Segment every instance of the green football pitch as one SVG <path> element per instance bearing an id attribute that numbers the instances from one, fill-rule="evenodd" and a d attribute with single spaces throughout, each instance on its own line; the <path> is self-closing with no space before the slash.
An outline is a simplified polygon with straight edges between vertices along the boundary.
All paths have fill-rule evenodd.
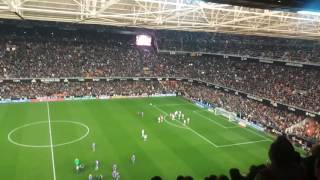
<path id="1" fill-rule="evenodd" d="M 180 97 L 163 97 L 161 98 L 119 99 L 109 100 L 67 101 L 62 102 L 6 104 L 0 105 L 0 179 L 21 180 L 87 180 L 89 174 L 97 175 L 101 174 L 107 179 L 111 179 L 112 165 L 117 164 L 121 179 L 145 180 L 157 175 L 169 180 L 174 179 L 179 175 L 189 175 L 197 179 L 202 179 L 209 174 L 228 174 L 229 168 L 238 167 L 244 174 L 252 164 L 266 163 L 267 153 L 271 140 L 265 135 L 252 129 L 241 127 L 220 116 L 216 116 L 212 113 L 200 108 Z M 190 118 L 190 123 L 187 127 L 177 120 L 170 120 L 168 114 L 177 110 L 183 112 L 185 116 Z M 76 173 L 74 165 L 74 158 L 79 158 L 85 167 L 81 172 Z M 166 115 L 164 123 L 158 123 L 157 119 L 160 113 Z M 140 137 L 142 128 L 148 136 L 147 142 Z M 95 170 L 95 160 L 99 160 L 101 164 L 99 170 Z M 132 154 L 136 154 L 136 160 L 134 164 L 129 160 Z M 96 145 L 96 152 L 92 151 L 91 146 L 94 141 Z M 144 117 L 139 116 L 137 112 L 144 112 Z"/>

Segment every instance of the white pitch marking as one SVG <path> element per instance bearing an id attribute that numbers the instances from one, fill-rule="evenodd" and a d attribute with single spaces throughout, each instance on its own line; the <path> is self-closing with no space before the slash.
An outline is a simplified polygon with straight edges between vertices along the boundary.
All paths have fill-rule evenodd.
<path id="1" fill-rule="evenodd" d="M 189 127 L 184 127 L 187 129 L 191 131 L 206 141 L 210 144 L 217 148 L 221 148 L 225 147 L 236 146 L 250 144 L 262 142 L 273 141 L 269 139 L 260 134 L 257 133 L 250 129 L 246 128 L 243 128 L 246 130 L 251 132 L 252 133 L 256 134 L 256 135 L 261 137 L 264 138 L 263 140 L 253 141 L 238 143 L 223 145 L 217 145 L 215 144 L 211 141 L 194 130 Z M 157 109 L 163 113 L 166 114 L 169 114 L 155 105 L 152 106 Z M 227 129 L 233 128 L 237 128 L 235 127 L 227 127 L 223 126 Z M 201 114 L 200 114 L 195 111 L 193 111 L 193 112 L 198 114 L 202 116 Z M 179 120 L 178 122 L 182 124 Z M 224 125 L 219 124 L 222 126 Z M 179 126 L 174 125 L 177 127 Z M 181 127 L 180 127 L 178 128 L 183 128 Z"/>
<path id="2" fill-rule="evenodd" d="M 189 127 L 186 129 L 188 129 L 200 137 L 206 141 L 210 144 L 214 146 L 215 147 L 219 147 L 217 145 L 205 137 L 194 130 Z M 180 120 L 179 122 L 181 123 Z"/>
<path id="3" fill-rule="evenodd" d="M 216 121 L 201 114 L 196 111 L 193 111 L 194 113 L 212 122 L 226 129 L 240 128 L 240 126 L 236 124 L 231 122 L 231 123 L 236 125 L 232 126 L 224 126 L 224 125 L 219 123 Z M 205 112 L 207 112 L 206 110 Z"/>
<path id="4" fill-rule="evenodd" d="M 263 138 L 263 139 L 271 141 L 270 140 L 270 139 L 265 137 L 265 136 L 262 135 L 248 128 L 243 128 L 243 129 L 252 133 L 258 136 Z M 236 126 L 230 127 L 225 127 L 225 126 L 223 127 L 227 129 L 238 128 Z M 212 121 L 213 123 L 214 121 L 204 116 L 203 117 Z M 200 115 L 201 117 L 202 115 L 196 112 L 193 112 Z M 238 125 L 236 123 L 232 122 L 233 124 Z M 208 111 L 202 110 L 206 112 Z"/>
<path id="5" fill-rule="evenodd" d="M 50 140 L 51 156 L 52 162 L 53 176 L 53 180 L 56 180 L 56 173 L 55 168 L 54 155 L 53 146 L 52 133 L 51 124 L 50 109 L 48 101 L 47 103 L 47 112 L 48 118 L 49 134 Z"/>
<path id="6" fill-rule="evenodd" d="M 197 132 L 191 128 L 190 127 L 186 127 L 186 129 L 187 129 L 194 133 L 204 140 L 210 144 L 215 147 L 219 147 L 217 145 L 202 135 Z M 167 115 L 168 113 L 156 106 L 152 106 L 154 107 L 163 113 Z M 178 122 L 182 124 L 180 121 L 176 121 Z"/>
<path id="7" fill-rule="evenodd" d="M 18 127 L 12 130 L 8 133 L 8 141 L 15 145 L 30 148 L 49 148 L 52 146 L 48 145 L 31 145 L 19 143 L 13 140 L 11 137 L 15 132 L 23 128 L 25 128 L 33 125 L 42 124 L 48 123 L 48 121 L 39 121 L 37 122 L 29 123 Z M 71 144 L 80 141 L 86 137 L 87 137 L 90 132 L 90 130 L 88 126 L 82 123 L 74 121 L 54 121 L 50 123 L 69 123 L 79 125 L 85 128 L 86 129 L 86 133 L 82 136 L 76 139 L 63 143 L 58 144 L 54 144 L 53 147 L 57 147 Z"/>
<path id="8" fill-rule="evenodd" d="M 183 129 L 188 129 L 184 126 L 180 126 L 173 123 L 165 119 L 165 122 L 170 125 L 175 127 Z"/>
<path id="9" fill-rule="evenodd" d="M 225 128 L 229 128 L 225 126 L 207 117 L 202 115 L 203 114 L 197 113 L 199 112 L 194 111 L 194 113 L 201 117 L 206 119 L 216 124 L 221 127 L 227 129 Z"/>
<path id="10" fill-rule="evenodd" d="M 267 138 L 264 136 L 254 131 L 249 128 L 243 128 L 246 130 L 256 135 L 265 139 L 266 140 L 272 141 L 268 138 Z"/>
<path id="11" fill-rule="evenodd" d="M 252 144 L 262 142 L 266 142 L 270 141 L 271 143 L 271 140 L 267 139 L 263 139 L 265 140 L 252 141 L 240 143 L 229 144 L 225 145 L 219 145 L 218 148 L 228 147 L 235 146 L 243 145 L 248 144 Z"/>

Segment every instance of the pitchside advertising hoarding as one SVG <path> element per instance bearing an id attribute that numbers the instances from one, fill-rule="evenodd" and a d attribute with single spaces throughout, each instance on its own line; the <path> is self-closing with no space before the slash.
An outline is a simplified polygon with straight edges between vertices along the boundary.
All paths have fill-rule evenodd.
<path id="1" fill-rule="evenodd" d="M 102 100 L 115 99 L 124 99 L 135 98 L 154 97 L 161 97 L 176 96 L 176 94 L 172 93 L 168 94 L 157 94 L 147 95 L 147 94 L 127 96 L 109 96 L 105 95 L 95 96 L 82 96 L 74 97 L 76 96 L 57 97 L 39 97 L 32 99 L 25 98 L 15 99 L 0 99 L 0 104 L 11 103 L 15 103 L 34 102 L 32 103 L 41 102 L 52 102 L 67 101 L 86 100 L 91 100 L 98 99 Z"/>
<path id="2" fill-rule="evenodd" d="M 20 103 L 27 102 L 31 102 L 31 100 L 27 99 L 22 99 L 24 98 L 20 99 L 2 99 L 0 100 L 0 104 L 13 103 Z"/>
<path id="3" fill-rule="evenodd" d="M 197 106 L 204 109 L 209 109 L 207 110 L 211 109 L 214 109 L 214 106 L 208 103 L 203 102 L 199 101 L 193 101 Z"/>

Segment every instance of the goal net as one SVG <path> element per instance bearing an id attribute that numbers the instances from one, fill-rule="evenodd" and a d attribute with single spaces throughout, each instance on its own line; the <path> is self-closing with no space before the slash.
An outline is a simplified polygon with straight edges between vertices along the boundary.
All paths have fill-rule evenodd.
<path id="1" fill-rule="evenodd" d="M 236 121 L 237 115 L 236 117 L 236 113 L 230 112 L 224 109 L 220 108 L 215 108 L 214 111 L 215 115 L 220 115 L 225 117 L 228 118 L 229 121 Z"/>

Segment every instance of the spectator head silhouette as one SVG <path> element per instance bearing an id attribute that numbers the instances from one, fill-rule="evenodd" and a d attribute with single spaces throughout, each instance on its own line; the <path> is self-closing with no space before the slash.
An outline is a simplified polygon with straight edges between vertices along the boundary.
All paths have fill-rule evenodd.
<path id="1" fill-rule="evenodd" d="M 178 175 L 180 176 L 177 176 L 177 180 L 184 180 L 184 177 L 182 175 Z"/>
<path id="2" fill-rule="evenodd" d="M 161 180 L 163 179 L 159 176 L 155 176 L 150 179 L 152 180 Z"/>
<path id="3" fill-rule="evenodd" d="M 289 164 L 294 162 L 297 161 L 296 153 L 295 152 L 294 148 L 287 138 L 284 136 L 279 136 L 271 145 L 269 151 L 269 157 L 273 166 L 280 167 L 284 167 Z"/>
<path id="4" fill-rule="evenodd" d="M 230 173 L 231 180 L 243 180 L 244 179 L 239 170 L 240 169 L 233 168 L 229 170 L 229 175 Z"/>
<path id="5" fill-rule="evenodd" d="M 212 175 L 205 177 L 205 180 L 217 180 L 217 176 L 215 175 Z"/>

